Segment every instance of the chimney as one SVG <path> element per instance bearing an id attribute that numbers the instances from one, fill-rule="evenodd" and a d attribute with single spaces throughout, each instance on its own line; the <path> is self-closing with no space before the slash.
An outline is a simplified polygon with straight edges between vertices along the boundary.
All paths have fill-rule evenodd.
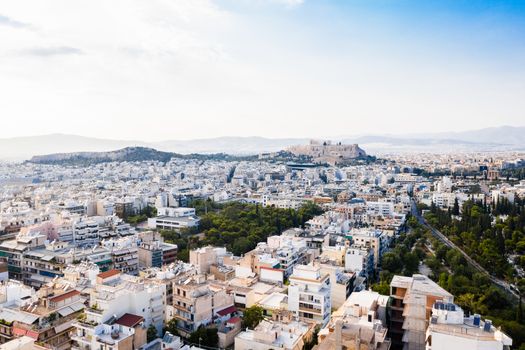
<path id="1" fill-rule="evenodd" d="M 335 349 L 333 350 L 342 350 L 342 320 L 338 319 L 336 322 L 335 327 Z"/>

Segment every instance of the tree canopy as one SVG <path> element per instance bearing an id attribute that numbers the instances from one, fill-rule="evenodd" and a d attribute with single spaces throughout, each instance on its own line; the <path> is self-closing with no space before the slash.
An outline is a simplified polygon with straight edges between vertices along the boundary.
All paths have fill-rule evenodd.
<path id="1" fill-rule="evenodd" d="M 187 230 L 177 231 L 160 231 L 166 241 L 177 244 L 179 248 L 179 258 L 187 262 L 188 250 L 206 245 L 221 246 L 225 247 L 235 255 L 241 255 L 255 248 L 258 242 L 264 242 L 270 235 L 279 235 L 286 229 L 302 226 L 313 217 L 322 213 L 322 208 L 312 203 L 308 203 L 296 210 L 271 207 L 263 207 L 259 205 L 236 202 L 221 204 L 209 201 L 200 201 L 194 203 L 197 212 L 201 213 L 201 220 L 199 229 L 200 235 L 196 235 L 197 231 Z"/>
<path id="2" fill-rule="evenodd" d="M 253 329 L 263 320 L 264 316 L 264 311 L 262 307 L 255 305 L 251 307 L 246 309 L 243 314 L 243 327 L 247 327 L 248 328 Z"/>

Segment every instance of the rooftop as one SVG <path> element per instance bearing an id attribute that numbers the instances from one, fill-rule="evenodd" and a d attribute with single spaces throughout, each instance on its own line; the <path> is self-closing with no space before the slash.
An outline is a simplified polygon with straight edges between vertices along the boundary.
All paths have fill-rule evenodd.
<path id="1" fill-rule="evenodd" d="M 107 270 L 109 271 L 103 272 L 98 274 L 97 277 L 104 279 L 121 274 L 121 271 L 114 269 L 110 270 Z"/>
<path id="2" fill-rule="evenodd" d="M 117 324 L 122 325 L 128 327 L 134 327 L 138 324 L 145 320 L 142 316 L 135 315 L 130 313 L 126 313 L 114 322 Z"/>

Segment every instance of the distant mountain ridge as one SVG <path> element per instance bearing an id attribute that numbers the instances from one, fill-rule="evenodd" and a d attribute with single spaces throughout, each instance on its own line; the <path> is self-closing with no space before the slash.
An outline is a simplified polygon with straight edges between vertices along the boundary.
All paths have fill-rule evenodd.
<path id="1" fill-rule="evenodd" d="M 236 155 L 251 155 L 266 152 L 274 152 L 285 149 L 291 146 L 309 143 L 310 138 L 276 138 L 254 137 L 223 137 L 188 140 L 170 140 L 155 142 L 147 142 L 136 140 L 114 140 L 62 134 L 52 134 L 28 137 L 20 137 L 0 139 L 0 159 L 15 160 L 25 160 L 39 154 L 46 154 L 80 152 L 105 152 L 128 147 L 146 147 L 165 152 L 175 152 L 181 154 L 201 153 L 199 154 L 222 153 Z M 525 150 L 525 127 L 502 126 L 461 132 L 397 135 L 373 135 L 338 137 L 331 138 L 332 140 L 350 144 L 357 143 L 361 145 L 370 153 L 402 150 L 413 151 L 440 151 L 448 148 L 452 150 L 484 151 L 501 150 Z"/>

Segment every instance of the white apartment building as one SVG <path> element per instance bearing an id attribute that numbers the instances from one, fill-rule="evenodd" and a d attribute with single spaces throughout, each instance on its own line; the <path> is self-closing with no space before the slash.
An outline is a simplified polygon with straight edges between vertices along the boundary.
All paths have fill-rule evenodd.
<path id="1" fill-rule="evenodd" d="M 376 216 L 389 217 L 393 215 L 394 213 L 394 204 L 390 202 L 377 202 L 379 201 L 374 202 L 370 201 L 371 202 L 366 202 L 367 215 Z"/>
<path id="2" fill-rule="evenodd" d="M 475 315 L 468 317 L 464 317 L 464 312 L 460 307 L 454 304 L 439 301 L 434 303 L 432 310 L 432 314 L 426 334 L 426 350 L 447 350 L 455 348 L 465 350 L 508 350 L 512 345 L 512 339 L 505 334 L 499 329 L 495 328 L 490 320 L 481 321 L 480 315 Z"/>
<path id="3" fill-rule="evenodd" d="M 323 326 L 327 324 L 330 318 L 331 306 L 331 286 L 329 274 L 322 274 L 320 266 L 311 264 L 309 265 L 298 265 L 294 267 L 293 272 L 289 279 L 290 285 L 288 289 L 288 300 L 289 310 L 293 312 L 301 320 L 313 321 Z"/>
<path id="4" fill-rule="evenodd" d="M 345 259 L 345 271 L 350 272 L 354 272 L 356 275 L 366 277 L 370 276 L 373 272 L 374 264 L 374 254 L 372 249 L 368 248 L 351 247 L 346 250 Z"/>
<path id="5" fill-rule="evenodd" d="M 312 336 L 314 325 L 310 323 L 294 322 L 286 323 L 268 320 L 264 320 L 253 330 L 246 330 L 238 334 L 235 338 L 234 350 L 265 350 L 272 349 L 295 350 L 301 350 L 306 340 Z"/>
<path id="6" fill-rule="evenodd" d="M 100 348 L 99 339 L 105 335 L 110 336 L 112 330 L 107 328 L 120 317 L 127 313 L 142 316 L 145 328 L 154 325 L 160 335 L 164 324 L 164 319 L 166 304 L 166 285 L 145 281 L 135 277 L 121 274 L 119 270 L 111 270 L 97 275 L 97 282 L 90 296 L 89 307 L 85 311 L 86 317 L 74 323 L 74 339 L 79 345 L 79 349 L 91 349 Z M 117 333 L 127 337 L 132 334 L 130 329 L 120 329 Z"/>
<path id="7" fill-rule="evenodd" d="M 99 226 L 97 222 L 93 220 L 81 220 L 73 223 L 73 240 L 75 244 L 80 245 L 96 245 L 99 241 Z"/>
<path id="8" fill-rule="evenodd" d="M 137 274 L 139 266 L 138 246 L 135 238 L 131 237 L 122 237 L 122 238 L 106 240 L 102 242 L 102 246 L 111 252 L 111 259 L 113 264 L 113 268 L 128 274 Z"/>
<path id="9" fill-rule="evenodd" d="M 171 207 L 160 207 L 156 209 L 158 210 L 157 217 L 151 218 L 148 219 L 148 227 L 154 229 L 158 229 L 179 230 L 183 228 L 189 228 L 196 227 L 200 224 L 200 219 L 196 216 L 194 208 L 189 208 L 179 207 L 175 208 Z"/>
<path id="10" fill-rule="evenodd" d="M 288 197 L 279 197 L 275 196 L 263 195 L 262 198 L 262 205 L 265 207 L 274 207 L 284 209 L 292 209 L 297 210 L 307 202 L 310 200 L 304 198 Z"/>
<path id="11" fill-rule="evenodd" d="M 329 274 L 330 278 L 331 290 L 331 302 L 333 308 L 337 308 L 341 306 L 347 299 L 353 291 L 356 274 L 354 273 L 345 273 L 342 267 L 328 264 L 320 264 L 322 274 Z"/>

